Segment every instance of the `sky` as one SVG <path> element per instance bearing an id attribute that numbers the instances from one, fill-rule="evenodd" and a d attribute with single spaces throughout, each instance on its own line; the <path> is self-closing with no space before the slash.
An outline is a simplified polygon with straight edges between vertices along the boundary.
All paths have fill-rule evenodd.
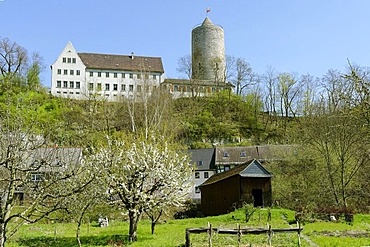
<path id="1" fill-rule="evenodd" d="M 315 77 L 322 77 L 330 68 L 345 72 L 349 59 L 351 63 L 366 67 L 370 65 L 370 0 L 247 0 L 137 0 L 133 1 L 115 0 L 0 0 L 0 38 L 8 38 L 27 49 L 29 53 L 38 52 L 44 60 L 45 68 L 41 75 L 42 83 L 50 88 L 51 74 L 50 67 L 70 40 L 78 52 L 84 52 L 127 55 L 133 52 L 139 56 L 148 56 L 161 57 L 167 78 L 187 78 L 177 71 L 179 57 L 191 54 L 191 29 L 202 23 L 206 16 L 206 9 L 210 8 L 208 15 L 212 22 L 223 27 L 225 38 L 225 53 L 247 60 L 255 72 L 262 74 L 270 68 L 280 73 L 310 74 Z"/>

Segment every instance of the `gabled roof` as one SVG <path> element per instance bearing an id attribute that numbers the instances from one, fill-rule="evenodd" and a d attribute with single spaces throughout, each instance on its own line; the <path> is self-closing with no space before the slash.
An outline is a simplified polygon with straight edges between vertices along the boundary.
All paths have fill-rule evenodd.
<path id="1" fill-rule="evenodd" d="M 85 53 L 78 53 L 85 66 L 90 69 L 115 70 L 133 71 L 148 72 L 153 72 L 164 73 L 164 67 L 163 69 L 162 59 L 159 57 L 149 57 L 130 55 L 119 55 L 107 54 Z"/>
<path id="2" fill-rule="evenodd" d="M 191 163 L 196 165 L 196 170 L 208 170 L 215 169 L 214 164 L 214 155 L 215 149 L 213 148 L 207 148 L 203 149 L 189 149 L 188 152 L 190 154 L 191 158 Z M 202 164 L 199 164 L 199 161 L 202 161 Z"/>
<path id="3" fill-rule="evenodd" d="M 35 164 L 43 164 L 37 171 L 43 172 L 54 171 L 54 172 L 58 171 L 62 171 L 68 168 L 71 168 L 77 165 L 79 165 L 82 158 L 82 148 L 39 148 L 35 150 L 28 151 L 26 158 L 26 166 L 29 167 L 35 166 Z"/>
<path id="4" fill-rule="evenodd" d="M 242 177 L 257 178 L 268 178 L 272 177 L 272 174 L 263 167 L 259 161 L 254 159 L 255 160 L 249 161 L 241 165 L 239 165 L 227 171 L 215 174 L 212 176 L 201 185 L 199 186 L 204 186 L 212 184 L 234 176 L 238 175 Z"/>
<path id="5" fill-rule="evenodd" d="M 254 146 L 232 147 L 216 147 L 216 165 L 229 164 L 236 164 L 234 165 L 242 164 L 251 159 L 266 160 L 272 161 L 273 160 L 281 160 L 286 156 L 294 151 L 294 146 L 290 145 L 267 145 L 263 146 Z"/>

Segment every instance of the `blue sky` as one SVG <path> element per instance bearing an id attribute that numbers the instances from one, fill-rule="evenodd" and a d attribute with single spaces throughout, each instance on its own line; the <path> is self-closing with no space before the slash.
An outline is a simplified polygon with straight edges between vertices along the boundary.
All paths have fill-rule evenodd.
<path id="1" fill-rule="evenodd" d="M 129 54 L 133 52 L 137 55 L 162 57 L 167 77 L 174 78 L 185 77 L 176 71 L 178 58 L 191 53 L 191 30 L 205 19 L 207 7 L 212 8 L 209 17 L 213 23 L 220 25 L 224 28 L 226 54 L 245 58 L 256 72 L 263 73 L 270 67 L 279 72 L 288 72 L 300 74 L 308 73 L 316 77 L 321 77 L 329 69 L 345 70 L 348 60 L 362 66 L 370 66 L 370 1 L 366 0 L 280 0 L 184 0 L 180 1 L 161 0 L 151 1 L 137 0 L 133 1 L 113 0 L 0 0 L 0 38 L 7 38 L 20 44 L 30 52 L 39 52 L 44 59 L 46 67 L 42 75 L 43 85 L 50 86 L 50 67 L 68 42 L 72 42 L 78 52 L 86 52 L 120 54 Z"/>

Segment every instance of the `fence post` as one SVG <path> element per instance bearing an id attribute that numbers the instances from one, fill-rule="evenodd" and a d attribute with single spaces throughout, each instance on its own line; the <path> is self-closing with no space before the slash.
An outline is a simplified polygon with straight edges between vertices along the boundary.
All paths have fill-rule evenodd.
<path id="1" fill-rule="evenodd" d="M 190 232 L 187 228 L 186 230 L 186 238 L 185 247 L 190 247 L 191 246 L 190 237 Z"/>
<path id="2" fill-rule="evenodd" d="M 272 246 L 272 236 L 273 234 L 271 225 L 268 223 L 267 222 L 268 230 L 268 245 L 271 246 Z"/>
<path id="3" fill-rule="evenodd" d="M 239 222 L 237 225 L 238 231 L 238 235 L 237 233 L 238 239 L 238 247 L 240 247 L 241 243 L 241 228 Z"/>
<path id="4" fill-rule="evenodd" d="M 212 247 L 212 223 L 211 225 L 208 221 L 208 228 L 209 228 L 207 232 L 208 232 L 209 238 L 209 247 Z"/>
<path id="5" fill-rule="evenodd" d="M 300 247 L 301 246 L 300 233 L 301 230 L 300 225 L 300 221 L 297 221 L 298 231 L 298 246 Z"/>

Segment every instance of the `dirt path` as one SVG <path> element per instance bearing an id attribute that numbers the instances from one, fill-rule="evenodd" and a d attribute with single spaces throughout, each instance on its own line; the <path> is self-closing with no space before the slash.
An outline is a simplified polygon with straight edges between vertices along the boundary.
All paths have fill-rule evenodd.
<path id="1" fill-rule="evenodd" d="M 302 238 L 310 244 L 310 246 L 319 247 L 319 245 L 314 242 L 307 236 L 301 233 L 300 235 L 301 237 Z M 289 224 L 285 216 L 283 215 L 281 215 L 282 218 L 291 229 L 292 227 L 293 226 Z"/>

